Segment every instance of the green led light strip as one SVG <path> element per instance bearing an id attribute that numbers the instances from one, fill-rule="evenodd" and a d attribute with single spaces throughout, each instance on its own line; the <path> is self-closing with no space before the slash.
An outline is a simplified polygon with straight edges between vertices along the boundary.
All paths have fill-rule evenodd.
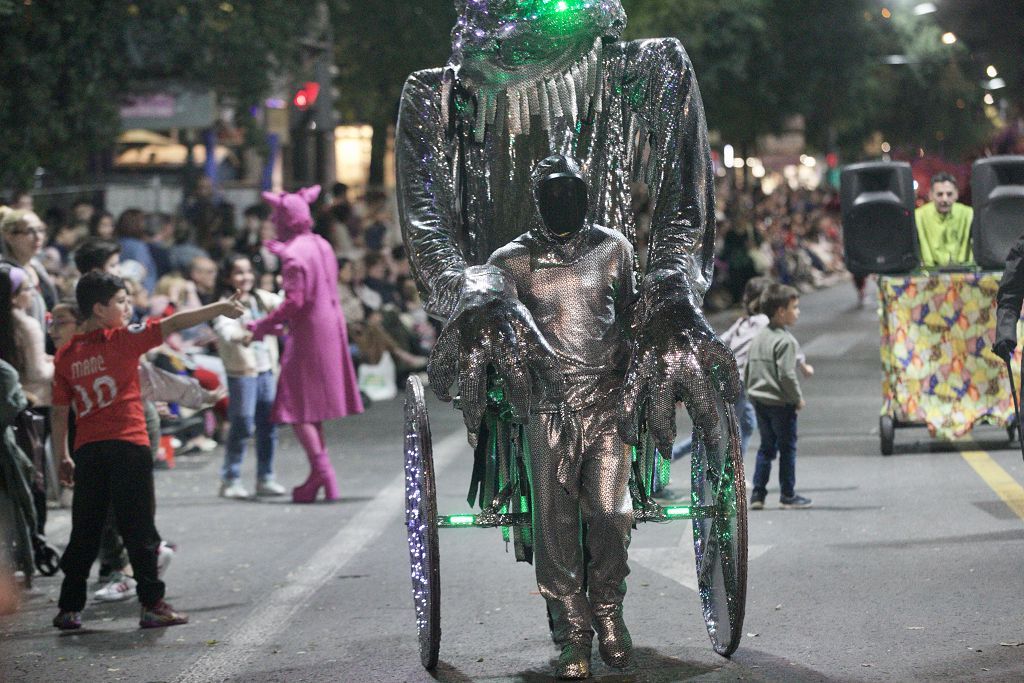
<path id="1" fill-rule="evenodd" d="M 496 515 L 483 515 L 465 514 L 438 516 L 437 528 L 484 528 L 530 526 L 531 522 L 530 513 L 503 513 Z"/>

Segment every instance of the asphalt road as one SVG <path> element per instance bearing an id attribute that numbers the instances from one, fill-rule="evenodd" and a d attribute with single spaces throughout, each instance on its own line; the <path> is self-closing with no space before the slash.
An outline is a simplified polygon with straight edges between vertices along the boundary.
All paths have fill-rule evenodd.
<path id="1" fill-rule="evenodd" d="M 773 487 L 765 510 L 750 513 L 750 580 L 743 642 L 729 661 L 711 651 L 694 588 L 689 523 L 642 526 L 633 536 L 626 614 L 638 652 L 634 669 L 614 673 L 595 658 L 595 678 L 605 681 L 901 681 L 1024 680 L 1024 580 L 1024 470 L 1019 449 L 1009 447 L 1002 429 L 980 428 L 967 440 L 954 444 L 935 443 L 923 429 L 897 430 L 895 456 L 881 457 L 877 429 L 880 395 L 877 317 L 873 307 L 857 311 L 853 288 L 846 285 L 804 296 L 802 320 L 793 328 L 818 373 L 803 383 L 809 406 L 800 416 L 798 491 L 814 499 L 812 510 L 780 510 Z M 179 458 L 176 470 L 158 473 L 158 528 L 180 548 L 166 576 L 169 601 L 192 616 L 190 625 L 146 632 L 137 629 L 137 603 L 89 604 L 80 633 L 60 634 L 51 627 L 60 578 L 38 579 L 20 614 L 0 620 L 0 681 L 296 681 L 549 681 L 555 655 L 530 565 L 517 564 L 496 530 L 446 530 L 441 533 L 442 625 L 441 663 L 433 677 L 419 666 L 404 531 L 400 399 L 329 426 L 332 455 L 345 495 L 338 505 L 295 506 L 287 502 L 228 501 L 216 497 L 219 453 Z M 430 402 L 442 513 L 465 512 L 471 458 L 458 414 L 448 405 Z M 282 441 L 278 461 L 279 479 L 290 486 L 303 478 L 306 465 L 290 433 Z M 67 512 L 54 512 L 49 535 L 62 544 L 70 531 Z M 675 476 L 683 488 L 688 480 L 686 460 Z M 245 464 L 246 483 L 254 477 L 252 457 Z"/>

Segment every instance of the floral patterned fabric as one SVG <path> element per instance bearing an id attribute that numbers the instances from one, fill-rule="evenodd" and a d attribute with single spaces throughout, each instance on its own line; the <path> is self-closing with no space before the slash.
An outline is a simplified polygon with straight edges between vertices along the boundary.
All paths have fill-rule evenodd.
<path id="1" fill-rule="evenodd" d="M 968 433 L 978 421 L 1005 426 L 1012 420 L 1014 412 L 1005 363 L 990 351 L 995 336 L 996 296 L 1002 273 L 980 272 L 891 277 L 878 276 L 880 306 L 883 413 L 900 423 L 924 423 L 932 435 L 945 439 L 953 439 Z M 1021 352 L 1019 347 L 1014 354 L 1014 369 L 1020 368 Z"/>

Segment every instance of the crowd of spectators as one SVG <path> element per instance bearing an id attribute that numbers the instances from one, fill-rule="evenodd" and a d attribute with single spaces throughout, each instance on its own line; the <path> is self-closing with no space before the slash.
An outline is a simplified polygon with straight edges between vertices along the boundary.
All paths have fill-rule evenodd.
<path id="1" fill-rule="evenodd" d="M 176 215 L 128 209 L 115 216 L 82 199 L 66 209 L 51 207 L 41 217 L 33 210 L 31 194 L 21 193 L 11 199 L 2 226 L 4 260 L 27 268 L 34 292 L 26 298 L 24 310 L 11 315 L 32 317 L 45 330 L 47 313 L 61 298 L 72 298 L 79 271 L 75 260 L 119 260 L 119 272 L 133 287 L 137 321 L 211 303 L 222 293 L 227 277 L 223 266 L 234 254 L 249 257 L 259 290 L 279 291 L 279 263 L 272 247 L 274 232 L 269 207 L 257 203 L 245 209 L 237 223 L 235 208 L 220 197 L 205 177 Z M 353 201 L 346 185 L 337 182 L 315 210 L 315 231 L 333 246 L 339 265 L 338 295 L 349 327 L 352 355 L 369 398 L 389 399 L 408 373 L 421 371 L 438 332 L 438 322 L 428 318 L 419 298 L 391 204 L 386 193 L 372 189 Z M 705 304 L 714 311 L 737 303 L 748 280 L 763 274 L 804 291 L 832 283 L 845 276 L 838 197 L 833 190 L 793 190 L 784 185 L 767 195 L 760 188 L 738 189 L 724 183 L 718 188 L 715 278 Z M 186 367 L 196 366 L 223 374 L 217 361 L 214 335 L 193 332 L 168 351 Z M 649 224 L 642 191 L 634 196 L 641 242 Z"/>
<path id="2" fill-rule="evenodd" d="M 830 189 L 792 189 L 784 184 L 768 195 L 758 187 L 745 190 L 723 184 L 719 187 L 717 212 L 718 230 L 714 285 L 705 303 L 708 307 L 716 310 L 726 308 L 740 301 L 747 282 L 755 276 L 767 276 L 804 292 L 830 285 L 847 276 L 843 260 L 842 233 L 838 192 Z"/>
<path id="3" fill-rule="evenodd" d="M 34 290 L 26 310 L 45 331 L 47 313 L 61 299 L 72 298 L 80 270 L 75 261 L 115 261 L 119 273 L 133 288 L 137 322 L 208 304 L 220 297 L 228 276 L 223 266 L 235 255 L 245 255 L 251 262 L 259 289 L 274 292 L 280 289 L 280 265 L 271 244 L 275 233 L 266 204 L 255 204 L 244 209 L 240 223 L 235 221 L 235 208 L 218 196 L 213 185 L 205 177 L 176 216 L 130 208 L 115 216 L 84 200 L 74 202 L 68 209 L 50 208 L 40 218 L 27 192 L 11 198 L 3 223 L 4 258 L 23 267 L 29 264 Z M 353 358 L 368 383 L 370 397 L 389 398 L 408 372 L 423 370 L 437 330 L 422 308 L 387 194 L 373 190 L 352 202 L 346 185 L 337 183 L 314 212 L 317 233 L 330 241 L 340 265 L 339 294 L 349 326 Z M 206 368 L 221 375 L 213 334 L 193 332 L 173 341 L 165 352 L 177 359 L 172 365 Z"/>

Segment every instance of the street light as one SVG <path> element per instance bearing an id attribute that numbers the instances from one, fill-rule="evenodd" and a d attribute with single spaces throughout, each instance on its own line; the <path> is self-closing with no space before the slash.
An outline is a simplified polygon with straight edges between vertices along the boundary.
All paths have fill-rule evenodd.
<path id="1" fill-rule="evenodd" d="M 990 93 L 986 93 L 983 99 L 984 103 L 988 105 L 994 105 L 994 98 L 992 94 Z"/>
<path id="2" fill-rule="evenodd" d="M 951 32 L 947 32 L 942 35 L 941 39 L 944 44 L 948 45 L 952 45 L 957 42 L 957 38 L 955 34 Z"/>
<path id="3" fill-rule="evenodd" d="M 723 149 L 723 163 L 725 167 L 730 168 L 733 166 L 733 162 L 735 157 L 735 151 L 732 145 L 726 144 Z"/>
<path id="4" fill-rule="evenodd" d="M 925 3 L 921 3 L 915 6 L 913 10 L 915 15 L 921 16 L 933 13 L 937 11 L 937 8 L 935 4 L 930 2 Z"/>
<path id="5" fill-rule="evenodd" d="M 994 65 L 989 65 L 986 70 L 986 73 L 990 79 L 995 79 L 998 75 L 998 71 Z"/>

